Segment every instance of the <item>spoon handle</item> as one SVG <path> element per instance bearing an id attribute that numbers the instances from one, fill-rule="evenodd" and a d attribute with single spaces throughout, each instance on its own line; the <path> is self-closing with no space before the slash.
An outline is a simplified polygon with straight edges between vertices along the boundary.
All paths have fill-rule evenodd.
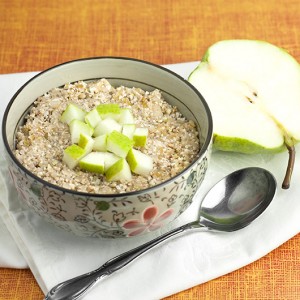
<path id="1" fill-rule="evenodd" d="M 59 284 L 55 286 L 49 291 L 44 300 L 73 300 L 78 299 L 84 294 L 101 279 L 106 277 L 119 270 L 140 256 L 144 253 L 156 246 L 164 242 L 170 238 L 174 237 L 190 229 L 193 229 L 203 227 L 198 221 L 196 221 L 184 225 L 168 232 L 144 244 L 117 256 L 108 261 L 99 268 L 95 270 L 73 278 Z"/>

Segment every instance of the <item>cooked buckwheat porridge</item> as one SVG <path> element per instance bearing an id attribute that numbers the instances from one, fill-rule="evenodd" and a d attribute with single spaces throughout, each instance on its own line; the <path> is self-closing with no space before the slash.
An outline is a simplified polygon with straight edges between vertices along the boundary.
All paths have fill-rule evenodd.
<path id="1" fill-rule="evenodd" d="M 103 194 L 121 193 L 144 189 L 158 184 L 176 175 L 191 163 L 199 151 L 200 146 L 197 129 L 194 122 L 183 117 L 176 107 L 170 105 L 163 98 L 160 90 L 146 91 L 139 88 L 130 88 L 122 86 L 114 88 L 105 78 L 91 82 L 78 81 L 60 88 L 54 88 L 36 100 L 25 119 L 25 123 L 19 129 L 16 135 L 16 147 L 15 154 L 18 160 L 29 170 L 37 176 L 48 182 L 65 188 L 83 192 Z M 137 126 L 148 128 L 149 132 L 146 146 L 138 149 L 153 158 L 153 171 L 147 176 L 133 174 L 131 181 L 107 181 L 104 175 L 84 171 L 77 167 L 71 170 L 63 161 L 63 150 L 71 144 L 69 125 L 60 121 L 61 115 L 70 103 L 74 103 L 86 111 L 90 111 L 99 104 L 116 103 L 122 108 L 130 108 L 135 119 Z"/>

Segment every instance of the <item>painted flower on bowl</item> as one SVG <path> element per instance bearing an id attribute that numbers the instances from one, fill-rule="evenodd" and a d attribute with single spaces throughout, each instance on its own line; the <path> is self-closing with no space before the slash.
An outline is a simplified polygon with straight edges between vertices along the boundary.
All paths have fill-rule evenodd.
<path id="1" fill-rule="evenodd" d="M 153 205 L 154 206 L 147 207 L 142 214 L 141 219 L 135 219 L 129 220 L 123 223 L 122 227 L 125 229 L 131 231 L 126 235 L 129 236 L 134 236 L 142 234 L 142 233 L 154 231 L 163 226 L 164 221 L 170 217 L 172 215 L 174 210 L 170 208 L 164 211 L 163 213 L 159 214 L 159 210 L 157 206 Z"/>

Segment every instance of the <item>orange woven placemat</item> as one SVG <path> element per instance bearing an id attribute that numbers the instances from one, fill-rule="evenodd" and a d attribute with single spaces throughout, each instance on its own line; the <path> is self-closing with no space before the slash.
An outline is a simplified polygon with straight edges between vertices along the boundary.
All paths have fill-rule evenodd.
<path id="1" fill-rule="evenodd" d="M 270 0 L 266 1 L 254 0 L 216 0 L 212 1 L 196 0 L 138 0 L 134 1 L 116 0 L 112 4 L 111 0 L 83 0 L 79 1 L 39 0 L 0 0 L 0 73 L 31 71 L 41 70 L 61 62 L 82 57 L 111 55 L 116 56 L 127 56 L 143 59 L 160 64 L 174 63 L 199 60 L 207 47 L 218 40 L 236 38 L 263 39 L 285 48 L 300 59 L 299 30 L 299 0 L 293 0 Z"/>
<path id="2" fill-rule="evenodd" d="M 171 296 L 164 299 L 167 300 L 193 300 L 197 299 L 206 300 L 218 300 L 222 299 L 233 300 L 237 299 L 252 300 L 295 300 L 300 299 L 300 268 L 299 264 L 300 252 L 300 233 L 297 236 L 283 244 L 283 245 L 259 260 L 243 268 L 216 279 Z M 43 299 L 43 295 L 30 270 L 0 269 L 0 300 L 22 300 L 26 299 L 31 300 Z"/>
<path id="3" fill-rule="evenodd" d="M 245 0 L 217 0 L 213 1 L 195 0 L 141 0 L 137 1 L 83 0 L 79 1 L 39 0 L 0 0 L 0 74 L 41 70 L 62 62 L 83 57 L 96 56 L 127 56 L 146 60 L 160 64 L 183 62 L 199 60 L 207 47 L 218 40 L 234 38 L 242 38 L 266 40 L 286 49 L 300 61 L 300 6 L 298 0 L 271 0 L 265 1 Z M 269 299 L 300 299 L 300 235 L 298 235 L 260 260 L 232 273 L 167 298 L 168 300 L 199 299 Z M 42 299 L 42 293 L 29 270 L 0 269 L 0 299 Z"/>

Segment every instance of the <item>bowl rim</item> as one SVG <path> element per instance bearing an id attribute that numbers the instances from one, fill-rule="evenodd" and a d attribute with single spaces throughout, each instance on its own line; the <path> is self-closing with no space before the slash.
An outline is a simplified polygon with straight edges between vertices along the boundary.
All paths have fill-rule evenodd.
<path id="1" fill-rule="evenodd" d="M 9 156 L 17 166 L 20 169 L 24 172 L 24 174 L 29 176 L 42 185 L 61 192 L 64 194 L 72 194 L 78 196 L 90 198 L 116 198 L 133 196 L 152 192 L 160 188 L 181 177 L 193 167 L 209 148 L 213 134 L 213 121 L 210 109 L 205 99 L 199 91 L 187 80 L 178 74 L 160 65 L 147 61 L 135 58 L 116 56 L 96 56 L 92 57 L 88 57 L 71 60 L 55 65 L 44 70 L 35 75 L 25 82 L 15 93 L 10 100 L 5 109 L 2 122 L 2 136 L 5 149 L 8 152 Z M 117 193 L 110 194 L 90 193 L 77 191 L 59 186 L 49 182 L 39 177 L 23 166 L 15 156 L 11 150 L 6 135 L 6 123 L 9 111 L 15 99 L 28 84 L 45 73 L 72 63 L 81 62 L 92 60 L 98 60 L 100 59 L 125 60 L 137 62 L 142 64 L 146 64 L 171 74 L 171 75 L 176 77 L 194 91 L 203 104 L 209 123 L 207 136 L 205 141 L 193 160 L 189 165 L 176 175 L 156 185 L 144 189 L 123 193 L 115 194 Z"/>

